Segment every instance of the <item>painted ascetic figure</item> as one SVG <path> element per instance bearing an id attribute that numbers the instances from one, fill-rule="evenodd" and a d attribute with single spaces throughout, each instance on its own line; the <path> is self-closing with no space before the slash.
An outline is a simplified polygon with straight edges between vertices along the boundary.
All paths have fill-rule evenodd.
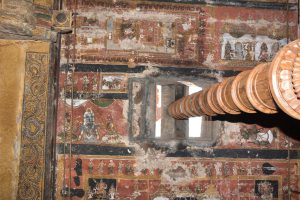
<path id="1" fill-rule="evenodd" d="M 259 62 L 260 61 L 265 62 L 267 61 L 269 56 L 268 53 L 268 48 L 266 44 L 266 43 L 263 42 L 260 48 Z"/>
<path id="2" fill-rule="evenodd" d="M 227 60 L 231 60 L 232 55 L 231 57 L 232 48 L 231 50 L 231 45 L 228 40 L 227 43 L 225 45 L 225 49 L 224 58 Z"/>
<path id="3" fill-rule="evenodd" d="M 84 121 L 83 124 L 81 128 L 81 132 L 79 138 L 79 140 L 83 140 L 84 142 L 93 143 L 97 142 L 99 140 L 98 125 L 95 125 L 94 118 L 94 114 L 91 108 L 87 108 L 87 109 L 84 114 L 83 119 L 84 117 Z"/>

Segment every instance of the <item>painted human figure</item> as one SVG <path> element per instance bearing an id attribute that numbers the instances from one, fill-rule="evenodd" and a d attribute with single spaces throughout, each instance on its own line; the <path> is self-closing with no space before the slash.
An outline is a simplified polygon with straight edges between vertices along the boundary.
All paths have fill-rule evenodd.
<path id="1" fill-rule="evenodd" d="M 243 48 L 242 43 L 238 42 L 236 43 L 235 44 L 235 58 L 241 60 L 243 59 Z"/>
<path id="2" fill-rule="evenodd" d="M 107 185 L 106 183 L 101 180 L 96 186 L 96 192 L 95 192 L 97 197 L 99 197 L 99 199 L 106 199 L 107 197 L 107 191 L 106 191 L 108 186 Z"/>
<path id="3" fill-rule="evenodd" d="M 112 184 L 109 190 L 108 195 L 109 200 L 115 200 L 116 198 L 116 190 L 114 185 Z"/>
<path id="4" fill-rule="evenodd" d="M 225 47 L 224 58 L 227 60 L 231 60 L 232 56 L 231 55 L 232 50 L 231 45 L 228 40 L 226 44 L 225 43 Z"/>
<path id="5" fill-rule="evenodd" d="M 68 112 L 66 112 L 65 115 L 65 122 L 64 120 L 65 124 L 65 128 L 68 133 L 71 129 L 71 114 Z"/>
<path id="6" fill-rule="evenodd" d="M 115 165 L 113 161 L 111 160 L 110 159 L 108 166 L 108 168 L 109 174 L 113 174 L 114 172 Z"/>
<path id="7" fill-rule="evenodd" d="M 131 162 L 128 162 L 125 166 L 125 171 L 127 175 L 135 173 L 134 172 L 134 170 L 132 166 Z"/>
<path id="8" fill-rule="evenodd" d="M 88 76 L 89 75 L 84 75 L 82 79 L 83 83 L 83 91 L 88 91 L 90 82 Z"/>
<path id="9" fill-rule="evenodd" d="M 123 138 L 122 137 L 117 131 L 114 125 L 113 120 L 111 115 L 109 115 L 107 119 L 106 128 L 106 135 L 102 137 L 102 142 L 108 144 L 119 144 L 123 142 Z"/>
<path id="10" fill-rule="evenodd" d="M 264 62 L 266 62 L 268 59 L 268 55 L 269 57 L 268 52 L 268 48 L 266 44 L 266 43 L 263 42 L 261 45 L 260 50 L 259 61 Z"/>
<path id="11" fill-rule="evenodd" d="M 258 190 L 260 194 L 260 198 L 264 200 L 269 200 L 273 199 L 273 191 L 274 189 L 271 183 L 267 181 L 263 182 L 262 182 L 258 184 Z"/>
<path id="12" fill-rule="evenodd" d="M 70 92 L 72 89 L 73 82 L 72 78 L 72 74 L 71 73 L 67 73 L 67 75 L 65 83 L 65 88 L 67 92 Z"/>
<path id="13" fill-rule="evenodd" d="M 79 140 L 83 140 L 84 142 L 93 143 L 97 142 L 99 139 L 99 134 L 97 129 L 98 127 L 99 126 L 95 125 L 94 118 L 94 114 L 90 107 L 88 108 L 84 114 L 84 120 L 83 124 L 81 128 L 81 132 L 79 138 Z"/>
<path id="14" fill-rule="evenodd" d="M 101 160 L 98 166 L 99 173 L 101 176 L 104 172 L 104 164 L 103 160 Z"/>
<path id="15" fill-rule="evenodd" d="M 92 84 L 92 88 L 93 92 L 97 92 L 98 88 L 98 84 L 97 75 L 96 73 L 93 78 Z"/>
<path id="16" fill-rule="evenodd" d="M 92 174 L 93 172 L 93 162 L 90 158 L 88 166 L 89 174 Z"/>
<path id="17" fill-rule="evenodd" d="M 250 61 L 254 60 L 253 59 L 254 52 L 253 51 L 253 47 L 252 43 L 248 42 L 244 44 L 243 43 L 244 48 L 246 51 L 245 60 Z"/>
<path id="18" fill-rule="evenodd" d="M 120 161 L 118 167 L 118 173 L 121 174 L 123 173 L 123 169 L 124 165 L 122 161 Z"/>
<path id="19" fill-rule="evenodd" d="M 78 157 L 75 162 L 75 168 L 74 169 L 77 175 L 78 176 L 82 176 L 82 160 Z"/>

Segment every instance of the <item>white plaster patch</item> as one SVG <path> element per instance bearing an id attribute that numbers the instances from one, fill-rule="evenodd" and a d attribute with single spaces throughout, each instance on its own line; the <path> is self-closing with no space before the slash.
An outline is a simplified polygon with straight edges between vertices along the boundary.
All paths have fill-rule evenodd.
<path id="1" fill-rule="evenodd" d="M 182 26 L 185 31 L 186 31 L 190 30 L 192 26 L 191 27 L 191 23 L 185 22 L 187 23 L 183 23 Z"/>
<path id="2" fill-rule="evenodd" d="M 123 110 L 122 114 L 125 120 L 127 121 L 128 117 L 128 113 L 129 101 L 127 100 L 123 100 L 123 105 L 122 106 Z"/>
<path id="3" fill-rule="evenodd" d="M 213 64 L 214 56 L 214 55 L 212 52 L 208 53 L 207 57 L 206 58 L 206 59 L 203 64 L 208 65 L 212 65 Z"/>
<path id="4" fill-rule="evenodd" d="M 162 169 L 169 165 L 169 161 L 166 157 L 165 153 L 161 152 L 160 150 L 156 150 L 152 148 L 149 148 L 146 153 L 145 150 L 141 148 L 138 144 L 135 144 L 134 146 L 136 153 L 135 151 L 137 166 L 136 164 L 135 172 L 136 174 L 140 174 L 142 170 L 147 169 L 148 169 L 151 171 L 155 170 L 156 169 Z"/>
<path id="5" fill-rule="evenodd" d="M 155 197 L 154 200 L 169 200 L 169 198 L 165 197 Z"/>
<path id="6" fill-rule="evenodd" d="M 87 39 L 87 43 L 90 44 L 94 43 L 93 42 L 93 38 L 89 37 Z"/>
<path id="7" fill-rule="evenodd" d="M 242 139 L 240 133 L 240 125 L 238 123 L 234 123 L 226 122 L 225 120 L 224 125 L 224 132 L 221 136 L 219 140 L 219 141 L 222 145 L 235 144 L 239 141 L 243 140 Z"/>
<path id="8" fill-rule="evenodd" d="M 73 99 L 73 106 L 76 107 L 77 107 L 85 103 L 87 100 L 77 99 Z M 66 104 L 70 106 L 71 106 L 72 102 L 72 100 L 70 99 L 66 99 Z"/>
<path id="9" fill-rule="evenodd" d="M 214 164 L 215 169 L 216 173 L 217 176 L 221 176 L 222 174 L 222 168 L 223 164 L 220 162 L 218 162 Z"/>
<path id="10" fill-rule="evenodd" d="M 202 178 L 206 177 L 206 173 L 205 169 L 206 169 L 204 165 L 202 163 L 198 162 L 195 167 L 196 168 L 196 172 L 198 177 Z"/>
<path id="11" fill-rule="evenodd" d="M 175 163 L 169 162 L 167 167 L 163 172 L 161 178 L 162 183 L 181 184 L 187 184 L 191 182 L 192 176 L 190 171 L 187 166 L 181 163 Z"/>
<path id="12" fill-rule="evenodd" d="M 225 133 L 226 134 L 233 132 L 240 132 L 240 125 L 237 123 L 233 123 L 225 121 L 224 123 L 224 127 Z"/>
<path id="13" fill-rule="evenodd" d="M 276 28 L 274 29 L 279 29 L 286 26 L 286 22 L 281 22 L 276 19 L 275 19 L 272 21 L 268 21 L 264 19 L 254 20 L 248 19 L 250 20 L 242 20 L 238 18 L 234 19 L 217 19 L 213 17 L 209 17 L 207 20 L 207 23 L 212 24 L 210 23 L 215 23 L 217 22 L 230 24 L 239 25 L 242 23 L 248 24 L 249 25 L 254 27 L 252 28 L 257 28 L 257 29 L 261 28 L 270 27 L 270 26 Z M 289 22 L 289 27 L 297 25 L 293 22 Z"/>
<path id="14" fill-rule="evenodd" d="M 147 67 L 148 69 L 143 71 L 142 76 L 145 77 L 155 73 L 159 73 L 160 72 L 158 68 L 154 67 L 151 63 L 147 63 Z"/>

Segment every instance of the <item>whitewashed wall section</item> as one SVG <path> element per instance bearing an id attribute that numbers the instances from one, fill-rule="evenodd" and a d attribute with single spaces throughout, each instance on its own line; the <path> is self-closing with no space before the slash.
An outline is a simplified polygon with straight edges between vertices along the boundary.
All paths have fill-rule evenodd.
<path id="1" fill-rule="evenodd" d="M 242 36 L 237 38 L 228 33 L 223 33 L 221 40 L 221 59 L 228 60 L 237 60 L 260 61 L 271 61 L 273 57 L 281 47 L 288 43 L 286 38 L 280 39 L 273 39 L 267 36 L 257 35 L 258 36 L 253 36 L 249 34 L 246 34 Z"/>

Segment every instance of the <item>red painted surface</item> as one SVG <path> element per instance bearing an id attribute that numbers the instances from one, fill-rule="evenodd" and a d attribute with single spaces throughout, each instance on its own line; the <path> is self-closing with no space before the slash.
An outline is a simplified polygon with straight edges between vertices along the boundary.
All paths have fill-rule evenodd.
<path id="1" fill-rule="evenodd" d="M 57 199 L 62 199 L 60 192 L 63 186 L 63 181 L 65 177 L 65 185 L 69 185 L 69 176 L 71 179 L 71 188 L 84 189 L 86 194 L 83 198 L 73 197 L 72 199 L 87 199 L 90 188 L 87 181 L 91 178 L 116 180 L 116 194 L 119 199 L 129 199 L 150 200 L 156 192 L 161 189 L 168 195 L 174 194 L 179 196 L 188 192 L 194 195 L 209 195 L 211 191 L 207 189 L 213 186 L 222 200 L 288 199 L 287 192 L 288 185 L 294 191 L 299 191 L 299 160 L 276 159 L 218 158 L 211 159 L 195 157 L 187 158 L 168 158 L 160 155 L 165 153 L 151 148 L 145 151 L 136 143 L 128 143 L 128 125 L 126 112 L 128 100 L 113 100 L 111 104 L 104 107 L 98 106 L 90 99 L 78 106 L 74 107 L 72 112 L 70 106 L 65 104 L 63 98 L 59 98 L 57 124 L 57 143 L 64 143 L 60 136 L 66 126 L 66 113 L 73 114 L 73 144 L 89 144 L 79 138 L 84 122 L 84 114 L 90 108 L 94 114 L 94 123 L 100 136 L 93 145 L 106 146 L 128 146 L 137 148 L 137 152 L 135 156 L 81 155 L 73 155 L 70 165 L 68 156 L 58 155 L 57 180 Z M 255 61 L 221 60 L 221 41 L 223 33 L 228 33 L 240 37 L 246 34 L 266 36 L 270 38 L 281 39 L 286 37 L 286 26 L 287 14 L 285 10 L 260 9 L 224 6 L 168 5 L 156 3 L 143 5 L 142 11 L 138 11 L 129 4 L 112 4 L 105 1 L 97 1 L 98 6 L 92 5 L 92 1 L 79 1 L 76 55 L 78 63 L 89 63 L 128 64 L 128 58 L 133 57 L 137 63 L 149 63 L 162 66 L 178 65 L 200 67 L 208 67 L 222 69 L 244 69 L 255 64 Z M 172 32 L 177 43 L 183 34 L 182 47 L 176 43 L 175 54 L 161 53 L 154 53 L 150 51 L 130 50 L 123 49 L 111 50 L 106 45 L 108 34 L 105 30 L 107 26 L 107 18 L 94 17 L 97 14 L 109 10 L 114 16 L 124 15 L 128 12 L 132 12 L 136 15 L 141 15 L 141 19 L 132 22 L 139 30 L 144 29 L 144 34 L 139 43 L 145 45 L 153 44 L 157 47 L 163 47 L 165 43 L 162 37 L 166 30 L 156 26 L 160 19 L 164 23 L 163 15 L 172 15 L 176 18 Z M 300 149 L 300 142 L 290 138 L 281 130 L 271 127 L 265 128 L 255 124 L 228 124 L 228 128 L 220 137 L 215 147 L 204 149 L 208 151 L 214 149 L 257 149 L 263 151 L 268 149 L 287 150 L 291 143 L 291 149 L 296 150 Z M 100 72 L 76 72 L 74 76 L 74 91 L 84 93 L 99 92 L 100 82 Z M 268 197 L 257 194 L 255 186 L 257 180 L 277 181 L 278 187 L 277 193 L 279 197 Z M 109 134 L 108 123 L 112 123 L 115 130 L 114 134 L 122 136 L 122 143 L 113 144 L 102 142 L 102 138 Z M 288 32 L 290 38 L 296 38 L 297 28 L 297 12 L 290 12 L 288 18 L 290 25 Z M 79 178 L 81 184 L 77 187 L 73 180 L 77 158 L 82 159 L 82 174 Z M 72 55 L 72 43 L 64 38 L 63 43 L 62 56 Z M 270 175 L 263 174 L 262 167 L 263 163 L 269 163 L 277 169 Z M 142 19 L 147 14 L 154 12 L 162 17 L 158 20 Z M 192 16 L 196 19 L 191 21 L 191 30 L 184 32 L 182 24 L 187 23 Z M 62 73 L 59 82 L 61 94 L 65 85 L 66 74 Z M 112 39 L 117 45 L 122 38 L 115 34 Z M 89 79 L 89 84 L 85 89 L 83 78 L 85 74 Z M 291 193 L 291 199 L 295 200 L 300 198 L 299 194 Z M 204 24 L 202 30 L 196 30 L 201 20 Z M 67 9 L 72 9 L 71 1 L 67 1 Z M 98 31 L 105 31 L 104 35 L 94 33 Z M 92 37 L 91 44 L 87 43 L 88 37 Z M 93 79 L 97 80 L 93 88 Z M 71 51 L 66 51 L 69 44 Z M 66 170 L 64 171 L 64 160 Z"/>

